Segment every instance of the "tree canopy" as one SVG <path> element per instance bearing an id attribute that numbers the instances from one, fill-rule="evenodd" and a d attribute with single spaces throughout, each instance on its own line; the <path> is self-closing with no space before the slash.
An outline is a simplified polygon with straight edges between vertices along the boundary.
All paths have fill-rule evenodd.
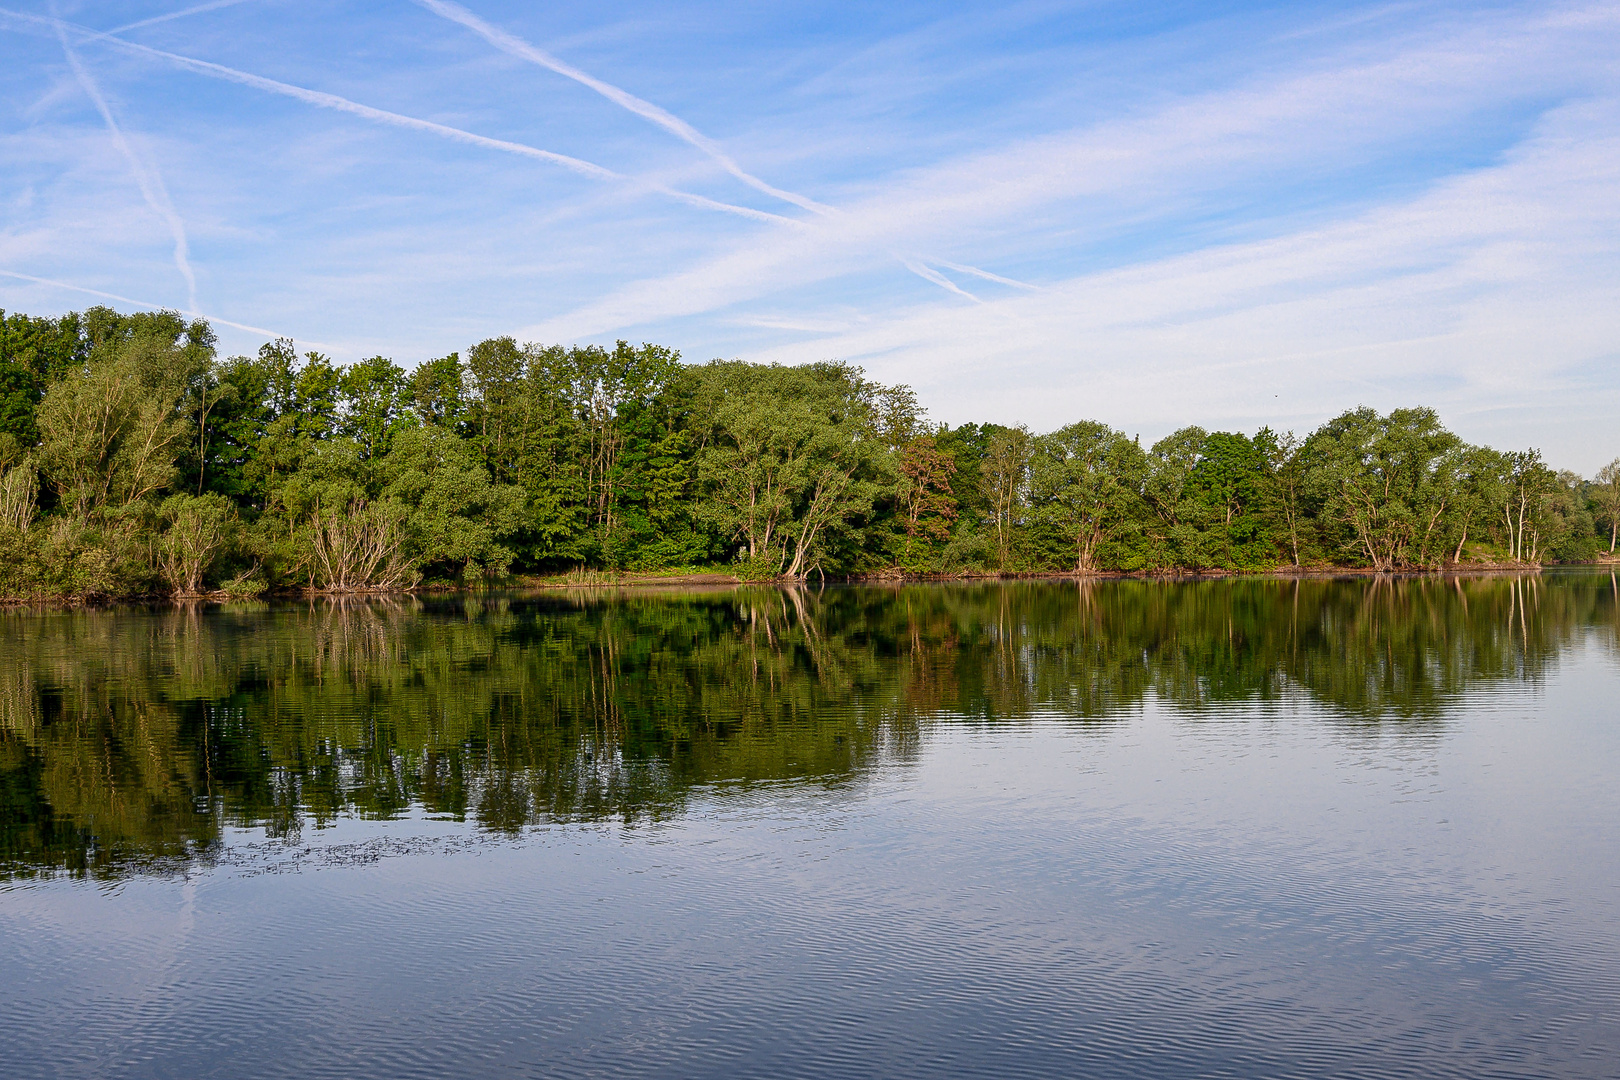
<path id="1" fill-rule="evenodd" d="M 1253 571 L 1284 567 L 1362 566 L 1380 571 L 1588 560 L 1613 553 L 1620 531 L 1620 459 L 1589 480 L 1549 467 L 1534 448 L 1502 451 L 1463 443 L 1431 408 L 1351 409 L 1307 434 L 1180 429 L 1149 447 L 1098 420 L 1078 420 L 1046 434 L 994 424 L 931 424 L 909 387 L 883 385 L 837 361 L 790 367 L 730 361 L 691 364 L 660 344 L 540 345 L 497 336 L 409 367 L 382 355 L 344 364 L 278 339 L 251 356 L 219 357 L 208 323 L 167 312 L 127 315 L 98 307 L 53 319 L 0 312 L 0 596 L 127 595 L 277 588 L 355 589 L 563 572 L 720 568 L 749 579 L 907 573 Z"/>

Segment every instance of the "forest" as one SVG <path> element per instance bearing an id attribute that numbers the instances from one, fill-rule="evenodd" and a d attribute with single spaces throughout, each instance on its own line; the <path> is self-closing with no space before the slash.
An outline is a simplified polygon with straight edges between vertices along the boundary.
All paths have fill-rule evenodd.
<path id="1" fill-rule="evenodd" d="M 1430 408 L 1350 409 L 1311 433 L 1180 430 L 1148 446 L 1103 422 L 1082 419 L 1046 434 L 1020 426 L 932 424 L 909 387 L 882 385 L 838 361 L 789 368 L 726 360 L 689 365 L 670 347 L 523 345 L 501 336 L 408 369 L 381 355 L 345 366 L 279 339 L 250 356 L 219 357 L 210 325 L 170 312 L 124 314 L 101 306 L 55 318 L 0 312 L 0 598 L 255 595 L 271 590 L 378 591 L 568 575 L 581 582 L 629 572 L 722 572 L 746 581 L 1048 573 L 1195 573 L 1358 568 L 1389 572 L 1612 559 L 1620 532 L 1620 458 L 1589 478 L 1553 468 L 1535 451 L 1467 445 Z"/>

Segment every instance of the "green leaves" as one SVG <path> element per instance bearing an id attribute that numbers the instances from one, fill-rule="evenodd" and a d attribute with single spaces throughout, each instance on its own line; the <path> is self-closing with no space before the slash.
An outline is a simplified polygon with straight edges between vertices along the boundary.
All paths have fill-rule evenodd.
<path id="1" fill-rule="evenodd" d="M 97 308 L 53 320 L 0 313 L 0 522 L 27 536 L 72 520 L 72 537 L 50 545 L 75 581 L 128 591 L 201 588 L 181 548 L 208 547 L 165 499 L 178 493 L 228 499 L 238 518 L 237 537 L 202 578 L 245 572 L 281 586 L 310 584 L 315 529 L 333 539 L 331 516 L 354 506 L 392 522 L 389 544 L 410 573 L 441 581 L 580 568 L 651 570 L 724 564 L 752 578 L 879 573 L 1256 571 L 1275 567 L 1353 565 L 1381 570 L 1595 558 L 1620 538 L 1620 459 L 1591 481 L 1552 472 L 1534 450 L 1505 453 L 1461 443 L 1430 409 L 1348 410 L 1302 440 L 1263 428 L 1253 436 L 1185 426 L 1143 450 L 1136 438 L 1089 420 L 1040 436 L 1019 425 L 930 426 L 909 387 L 881 385 L 840 361 L 788 367 L 727 361 L 685 366 L 676 350 L 652 344 L 542 346 L 497 336 L 410 369 L 379 355 L 344 366 L 278 338 L 252 356 L 215 361 L 212 329 L 172 312 L 125 314 Z"/>
<path id="2" fill-rule="evenodd" d="M 404 526 L 415 563 L 431 578 L 455 580 L 506 572 L 515 554 L 507 544 L 524 526 L 525 495 L 519 487 L 494 483 L 469 444 L 440 427 L 409 428 L 399 433 L 381 471 L 383 498 L 405 508 Z"/>
<path id="3" fill-rule="evenodd" d="M 903 397 L 866 381 L 856 369 L 829 364 L 798 368 L 767 367 L 717 362 L 702 369 L 693 401 L 698 441 L 697 470 L 704 521 L 738 549 L 750 566 L 796 577 L 852 565 L 866 539 L 863 526 L 881 496 L 896 489 L 895 454 L 886 442 L 905 425 Z"/>
<path id="4" fill-rule="evenodd" d="M 177 494 L 165 500 L 158 511 L 162 526 L 158 546 L 158 569 L 177 596 L 195 596 L 204 592 L 207 576 L 233 539 L 237 515 L 229 500 L 219 495 L 196 496 Z"/>
<path id="5" fill-rule="evenodd" d="M 1042 520 L 1071 540 L 1075 571 L 1083 573 L 1100 569 L 1099 548 L 1106 541 L 1117 537 L 1140 520 L 1141 492 L 1147 473 L 1147 462 L 1139 447 L 1125 435 L 1097 422 L 1081 421 L 1039 439 L 1031 470 L 1031 502 Z"/>
<path id="6" fill-rule="evenodd" d="M 64 503 L 81 519 L 94 513 L 121 509 L 167 488 L 176 476 L 176 462 L 191 429 L 180 408 L 189 385 L 212 360 L 161 327 L 142 333 L 140 323 L 135 330 L 108 335 L 94 348 L 87 364 L 64 375 L 45 393 L 36 417 L 41 439 L 40 463 Z"/>
<path id="7" fill-rule="evenodd" d="M 1459 468 L 1463 459 L 1463 442 L 1442 427 L 1433 409 L 1397 409 L 1384 418 L 1366 407 L 1341 415 L 1309 438 L 1302 450 L 1308 464 L 1306 488 L 1319 503 L 1328 529 L 1336 534 L 1341 554 L 1361 557 L 1375 569 L 1386 570 L 1409 565 L 1431 565 L 1444 555 L 1445 526 L 1457 504 Z"/>

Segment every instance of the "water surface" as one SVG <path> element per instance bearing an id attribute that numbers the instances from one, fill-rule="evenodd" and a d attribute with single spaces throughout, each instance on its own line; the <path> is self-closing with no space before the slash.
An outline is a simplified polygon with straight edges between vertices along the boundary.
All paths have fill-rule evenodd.
<path id="1" fill-rule="evenodd" d="M 1585 570 L 1517 578 L 1050 584 L 498 596 L 0 614 L 0 1072 L 9 1077 L 796 1076 L 1611 1076 L 1620 1057 L 1620 582 Z"/>

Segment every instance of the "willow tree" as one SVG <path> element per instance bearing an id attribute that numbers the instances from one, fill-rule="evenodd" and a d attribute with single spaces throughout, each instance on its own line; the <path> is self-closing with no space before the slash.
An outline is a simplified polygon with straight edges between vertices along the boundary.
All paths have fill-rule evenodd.
<path id="1" fill-rule="evenodd" d="M 40 463 L 63 501 L 81 521 L 95 511 L 120 509 L 165 490 L 177 477 L 177 457 L 190 443 L 192 427 L 181 406 L 199 369 L 212 358 L 199 355 L 165 327 L 142 327 L 96 345 L 85 365 L 68 373 L 47 391 L 36 416 L 41 438 Z"/>
<path id="2" fill-rule="evenodd" d="M 693 403 L 699 415 L 698 475 L 710 523 L 758 569 L 798 577 L 826 568 L 834 552 L 860 546 L 860 526 L 884 491 L 893 491 L 895 460 L 887 438 L 903 428 L 892 407 L 899 397 L 864 379 L 858 369 L 836 363 L 789 368 L 716 362 L 704 369 Z"/>
<path id="3" fill-rule="evenodd" d="M 997 566 L 1005 569 L 1010 562 L 1013 528 L 1027 504 L 1031 456 L 1034 440 L 1028 429 L 1022 425 L 998 430 L 990 436 L 981 465 L 981 483 L 991 505 L 996 533 Z"/>

